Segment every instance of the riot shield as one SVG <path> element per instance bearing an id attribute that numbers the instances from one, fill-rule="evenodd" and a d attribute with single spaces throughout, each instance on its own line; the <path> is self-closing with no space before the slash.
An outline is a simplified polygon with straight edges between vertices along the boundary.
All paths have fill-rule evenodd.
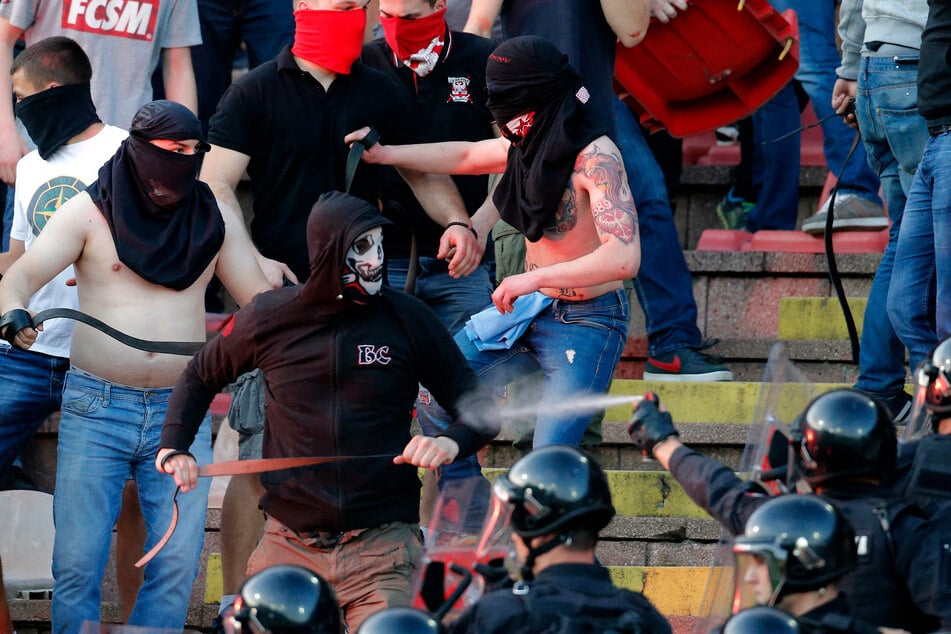
<path id="1" fill-rule="evenodd" d="M 794 472 L 789 440 L 791 426 L 796 417 L 812 399 L 819 395 L 819 389 L 791 362 L 783 342 L 777 342 L 770 350 L 757 403 L 737 472 L 742 477 L 759 482 L 766 491 L 774 495 L 786 493 L 794 484 Z M 737 579 L 742 579 L 743 570 L 737 570 L 732 550 L 733 538 L 726 530 L 722 530 L 718 542 L 695 628 L 695 634 L 707 634 L 722 626 L 729 616 L 752 605 L 752 599 L 738 591 Z"/>
<path id="2" fill-rule="evenodd" d="M 929 391 L 947 393 L 949 386 L 941 370 L 927 360 L 918 365 L 914 374 L 915 389 L 912 402 L 912 408 L 902 436 L 903 442 L 911 442 L 919 440 L 933 431 L 933 421 L 928 405 Z"/>
<path id="3" fill-rule="evenodd" d="M 514 552 L 509 521 L 510 509 L 491 494 L 489 482 L 482 477 L 446 481 L 436 501 L 430 523 L 425 529 L 424 554 L 417 567 L 413 582 L 413 607 L 451 620 L 480 597 L 491 582 L 492 572 L 504 576 L 514 568 Z"/>

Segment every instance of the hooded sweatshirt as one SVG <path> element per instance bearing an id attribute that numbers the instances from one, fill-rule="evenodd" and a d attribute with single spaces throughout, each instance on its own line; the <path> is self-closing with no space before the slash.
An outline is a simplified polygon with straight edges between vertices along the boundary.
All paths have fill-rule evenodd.
<path id="1" fill-rule="evenodd" d="M 394 521 L 419 522 L 420 483 L 415 466 L 392 464 L 409 440 L 413 408 L 420 382 L 443 405 L 454 421 L 444 434 L 459 443 L 459 458 L 471 455 L 496 434 L 499 414 L 494 400 L 478 391 L 478 380 L 438 317 L 423 302 L 387 287 L 361 304 L 341 298 L 344 259 L 352 242 L 363 233 L 387 222 L 372 206 L 349 195 L 333 192 L 323 195 L 312 210 L 306 229 L 312 273 L 303 285 L 264 292 L 235 314 L 232 322 L 190 362 L 172 393 L 160 446 L 187 450 L 214 395 L 239 375 L 257 367 L 264 373 L 266 414 L 263 458 L 326 456 L 385 456 L 264 473 L 261 480 L 267 491 L 260 507 L 296 532 L 320 531 L 341 532 Z"/>
<path id="2" fill-rule="evenodd" d="M 927 0 L 843 0 L 839 9 L 838 32 L 842 40 L 842 63 L 836 71 L 837 76 L 845 79 L 856 80 L 858 76 L 860 56 L 869 53 L 868 44 L 876 42 L 896 45 L 911 49 L 919 49 L 928 14 Z"/>

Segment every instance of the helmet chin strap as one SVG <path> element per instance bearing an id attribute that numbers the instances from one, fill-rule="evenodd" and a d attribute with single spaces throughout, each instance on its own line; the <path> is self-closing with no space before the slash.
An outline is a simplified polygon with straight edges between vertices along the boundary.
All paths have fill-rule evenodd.
<path id="1" fill-rule="evenodd" d="M 783 577 L 774 589 L 768 601 L 767 605 L 771 607 L 775 607 L 777 602 L 780 600 L 783 595 L 783 592 L 785 584 L 785 577 Z"/>
<path id="2" fill-rule="evenodd" d="M 526 544 L 528 551 L 527 557 L 520 569 L 520 574 L 523 581 L 531 581 L 534 577 L 534 568 L 536 559 L 557 547 L 563 545 L 570 545 L 572 542 L 572 537 L 570 533 L 561 533 L 556 536 L 547 542 L 536 548 L 531 545 L 531 539 Z"/>

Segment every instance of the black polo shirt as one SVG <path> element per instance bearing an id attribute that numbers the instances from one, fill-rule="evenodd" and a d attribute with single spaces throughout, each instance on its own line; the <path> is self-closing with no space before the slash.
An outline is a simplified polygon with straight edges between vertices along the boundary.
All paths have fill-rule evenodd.
<path id="1" fill-rule="evenodd" d="M 250 159 L 247 170 L 252 184 L 254 216 L 251 225 L 251 237 L 264 256 L 287 263 L 302 281 L 310 274 L 306 240 L 306 224 L 310 211 L 320 194 L 332 190 L 344 191 L 346 161 L 349 150 L 343 139 L 346 134 L 363 126 L 371 126 L 380 131 L 383 143 L 407 143 L 418 136 L 411 130 L 410 105 L 403 89 L 383 74 L 358 62 L 354 64 L 350 75 L 338 75 L 327 92 L 312 75 L 297 66 L 289 47 L 285 47 L 276 58 L 252 70 L 232 84 L 223 96 L 210 123 L 209 143 L 248 155 Z M 350 192 L 374 204 L 379 196 L 378 168 L 363 163 L 357 172 Z"/>
<path id="2" fill-rule="evenodd" d="M 477 141 L 493 137 L 492 118 L 486 106 L 485 70 L 487 58 L 495 46 L 490 40 L 464 33 L 447 31 L 445 45 L 435 68 L 426 77 L 420 77 L 397 59 L 382 37 L 364 46 L 361 61 L 400 83 L 407 98 L 414 101 L 413 117 L 420 126 L 420 140 L 437 141 Z M 409 188 L 395 170 L 387 169 L 382 177 L 384 214 L 397 224 L 386 228 L 386 252 L 388 257 L 407 258 L 409 253 L 409 227 L 416 231 L 418 256 L 434 257 L 444 228 L 432 221 L 422 209 Z M 487 197 L 488 176 L 458 176 L 453 178 L 471 217 Z"/>

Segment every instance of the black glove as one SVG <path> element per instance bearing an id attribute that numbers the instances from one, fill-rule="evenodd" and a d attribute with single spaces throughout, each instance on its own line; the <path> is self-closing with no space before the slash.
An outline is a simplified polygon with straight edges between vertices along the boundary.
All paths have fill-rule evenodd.
<path id="1" fill-rule="evenodd" d="M 649 456 L 656 445 L 670 437 L 679 437 L 679 432 L 674 428 L 671 413 L 659 411 L 659 399 L 655 393 L 649 391 L 635 408 L 632 417 L 627 424 L 627 431 L 634 444 Z"/>

